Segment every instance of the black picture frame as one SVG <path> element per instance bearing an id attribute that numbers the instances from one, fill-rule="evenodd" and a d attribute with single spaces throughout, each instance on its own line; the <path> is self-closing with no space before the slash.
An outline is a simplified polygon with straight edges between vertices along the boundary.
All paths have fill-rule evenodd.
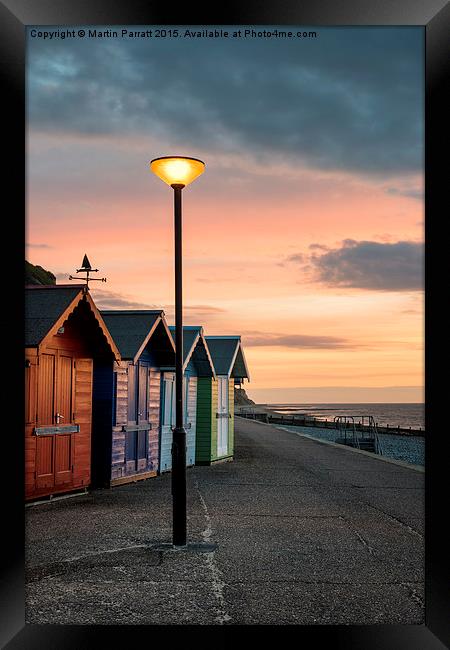
<path id="1" fill-rule="evenodd" d="M 74 0 L 3 0 L 0 4 L 0 43 L 3 95 L 3 162 L 7 164 L 2 187 L 4 214 L 8 227 L 4 228 L 3 257 L 8 253 L 8 262 L 3 261 L 3 339 L 5 346 L 4 372 L 8 374 L 7 404 L 4 408 L 4 471 L 2 572 L 0 586 L 0 642 L 9 649 L 45 648 L 84 649 L 106 644 L 116 646 L 129 644 L 135 634 L 143 631 L 150 643 L 149 631 L 141 626 L 51 626 L 25 625 L 24 551 L 25 547 L 23 468 L 24 443 L 21 425 L 17 425 L 18 416 L 6 425 L 8 414 L 23 413 L 23 262 L 25 255 L 26 174 L 25 153 L 25 30 L 28 25 L 85 25 L 90 24 L 171 25 L 306 25 L 310 26 L 417 25 L 424 27 L 426 59 L 425 125 L 426 297 L 425 329 L 427 336 L 426 387 L 426 430 L 434 435 L 427 438 L 426 467 L 426 625 L 330 626 L 295 626 L 296 643 L 314 643 L 347 650 L 375 649 L 436 650 L 450 646 L 450 560 L 446 534 L 449 448 L 443 408 L 449 400 L 445 393 L 439 402 L 439 369 L 445 367 L 439 350 L 434 361 L 429 339 L 447 339 L 440 310 L 431 310 L 432 304 L 440 304 L 439 282 L 448 253 L 436 254 L 440 240 L 445 242 L 444 231 L 446 206 L 444 192 L 448 184 L 448 159 L 444 129 L 449 111 L 445 70 L 449 57 L 450 7 L 446 0 L 320 0 L 271 2 L 262 0 L 223 3 L 219 6 L 188 3 L 181 9 L 145 0 L 92 0 L 88 3 Z M 212 638 L 199 636 L 198 628 L 182 626 L 176 630 L 186 641 L 194 630 L 198 640 Z M 220 633 L 223 639 L 232 633 L 236 626 L 224 626 Z M 166 640 L 170 630 L 164 630 Z"/>

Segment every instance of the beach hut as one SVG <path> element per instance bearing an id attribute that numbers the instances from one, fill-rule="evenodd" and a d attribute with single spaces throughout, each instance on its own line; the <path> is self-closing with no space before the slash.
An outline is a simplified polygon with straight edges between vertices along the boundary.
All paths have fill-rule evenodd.
<path id="1" fill-rule="evenodd" d="M 184 425 L 186 429 L 186 466 L 195 465 L 196 431 L 197 403 L 197 396 L 198 380 L 205 378 L 211 379 L 216 376 L 202 327 L 198 326 L 184 326 L 183 331 L 183 368 L 184 412 Z M 163 374 L 162 389 L 162 410 L 160 458 L 160 472 L 171 470 L 172 464 L 171 452 L 172 438 L 172 429 L 175 425 L 175 371 L 173 367 L 166 368 Z M 171 326 L 170 331 L 175 338 L 175 327 Z"/>
<path id="2" fill-rule="evenodd" d="M 121 360 L 112 367 L 98 365 L 94 372 L 94 422 L 96 435 L 93 450 L 93 484 L 97 486 L 110 486 L 144 479 L 157 475 L 159 464 L 159 448 L 161 367 L 173 366 L 175 359 L 175 347 L 162 310 L 102 310 L 101 314 L 120 352 Z"/>
<path id="3" fill-rule="evenodd" d="M 197 421 L 196 464 L 207 465 L 221 460 L 232 459 L 234 451 L 234 384 L 239 385 L 245 380 L 250 378 L 241 342 L 240 336 L 207 336 L 206 341 L 212 358 L 217 378 L 199 378 L 198 386 Z"/>
<path id="4" fill-rule="evenodd" d="M 120 361 L 120 354 L 86 286 L 78 285 L 32 285 L 25 288 L 25 496 L 26 500 L 72 491 L 89 486 L 91 482 L 92 402 L 93 369 L 95 362 L 112 365 L 114 361 Z"/>

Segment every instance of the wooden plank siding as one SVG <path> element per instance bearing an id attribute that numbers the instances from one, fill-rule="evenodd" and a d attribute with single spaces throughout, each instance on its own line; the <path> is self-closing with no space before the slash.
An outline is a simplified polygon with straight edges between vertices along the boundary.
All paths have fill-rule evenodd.
<path id="1" fill-rule="evenodd" d="M 228 393 L 229 401 L 229 413 L 231 417 L 229 420 L 228 439 L 228 452 L 227 456 L 234 456 L 234 379 L 230 377 L 229 382 L 229 389 Z"/>
<path id="2" fill-rule="evenodd" d="M 160 392 L 162 408 L 165 412 L 161 420 L 160 435 L 160 445 L 159 468 L 160 472 L 170 471 L 172 467 L 172 456 L 171 451 L 173 438 L 172 427 L 175 427 L 176 420 L 175 409 L 175 395 L 176 388 L 174 379 L 175 373 L 171 371 L 162 373 L 161 388 Z M 188 367 L 184 374 L 183 381 L 184 419 L 183 423 L 186 431 L 186 465 L 191 466 L 195 464 L 196 460 L 196 451 L 197 401 L 198 377 L 193 372 L 192 365 Z M 166 381 L 173 384 L 173 391 L 172 408 L 167 408 L 165 401 Z M 171 422 L 165 421 L 168 416 L 168 412 L 171 412 Z M 188 382 L 187 387 L 187 400 L 186 397 L 186 381 Z"/>
<path id="3" fill-rule="evenodd" d="M 159 466 L 159 437 L 160 415 L 161 402 L 160 398 L 161 384 L 161 373 L 158 367 L 150 367 L 149 372 L 149 421 L 152 427 L 149 433 L 148 456 L 148 469 L 157 473 Z"/>
<path id="4" fill-rule="evenodd" d="M 171 467 L 171 450 L 173 438 L 172 428 L 175 424 L 175 399 L 174 395 L 175 389 L 175 373 L 171 371 L 169 372 L 162 372 L 160 397 L 162 413 L 160 429 L 159 456 L 159 472 L 170 471 Z"/>
<path id="5" fill-rule="evenodd" d="M 25 368 L 25 478 L 25 493 L 29 494 L 34 490 L 35 484 L 36 437 L 32 435 L 34 427 L 36 426 L 37 406 L 37 387 L 38 365 L 37 350 L 34 348 L 29 348 L 25 350 L 26 367 Z"/>
<path id="6" fill-rule="evenodd" d="M 211 379 L 208 377 L 198 377 L 197 409 L 196 438 L 196 451 L 195 458 L 197 463 L 210 461 L 211 457 L 211 430 L 212 416 L 211 393 Z"/>
<path id="7" fill-rule="evenodd" d="M 113 414 L 111 464 L 111 483 L 119 484 L 140 479 L 145 473 L 145 477 L 155 476 L 158 469 L 159 444 L 160 400 L 160 369 L 142 362 L 140 366 L 136 366 L 130 361 L 121 361 L 119 364 L 115 363 L 114 371 L 116 375 L 114 400 L 115 406 Z M 147 439 L 141 440 L 143 435 L 139 434 L 139 449 L 146 444 L 146 457 L 135 462 L 126 460 L 127 450 L 127 432 L 123 429 L 139 422 L 139 426 L 148 421 L 151 426 L 147 433 Z M 139 403 L 141 407 L 141 415 L 134 413 L 138 411 L 135 398 L 139 398 Z M 134 439 L 133 434 L 128 433 L 128 445 Z M 145 381 L 145 372 L 148 376 L 148 381 Z M 138 387 L 136 391 L 136 380 L 138 380 Z"/>
<path id="8" fill-rule="evenodd" d="M 188 384 L 187 407 L 187 424 L 191 426 L 186 429 L 186 463 L 188 467 L 195 464 L 196 433 L 197 415 L 197 400 L 198 376 L 189 376 Z"/>
<path id="9" fill-rule="evenodd" d="M 129 362 L 125 361 L 121 361 L 119 365 L 116 361 L 115 364 L 115 371 L 117 375 L 116 384 L 116 407 L 114 421 L 115 426 L 127 425 L 128 407 L 128 383 L 127 370 Z"/>
<path id="10" fill-rule="evenodd" d="M 218 428 L 218 421 L 216 417 L 216 414 L 218 410 L 218 383 L 217 379 L 212 378 L 211 380 L 211 456 L 210 461 L 218 459 L 217 450 Z"/>
<path id="11" fill-rule="evenodd" d="M 127 424 L 128 416 L 128 367 L 131 363 L 127 361 L 122 361 L 119 363 L 115 362 L 114 366 L 114 370 L 116 374 L 116 380 L 115 411 L 113 419 L 112 436 L 111 476 L 111 480 L 124 476 L 125 462 L 125 433 L 122 428 Z"/>
<path id="12" fill-rule="evenodd" d="M 75 417 L 74 422 L 80 425 L 80 429 L 79 433 L 72 434 L 74 439 L 74 456 L 73 479 L 73 487 L 80 487 L 90 485 L 91 465 L 91 439 L 92 405 L 93 371 L 93 360 L 90 358 L 77 358 L 75 362 L 75 398 L 74 413 Z"/>

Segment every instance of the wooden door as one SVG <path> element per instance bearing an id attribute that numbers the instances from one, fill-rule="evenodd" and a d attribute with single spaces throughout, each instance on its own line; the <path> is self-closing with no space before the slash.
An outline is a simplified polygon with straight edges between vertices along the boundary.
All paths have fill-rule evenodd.
<path id="1" fill-rule="evenodd" d="M 56 368 L 57 350 L 40 355 L 39 359 L 38 374 L 38 391 L 36 423 L 38 427 L 53 426 L 55 419 L 55 398 Z M 55 483 L 54 468 L 54 435 L 36 436 L 35 477 L 36 489 L 48 489 L 53 488 Z"/>
<path id="2" fill-rule="evenodd" d="M 126 473 L 132 474 L 136 472 L 137 460 L 137 429 L 136 431 L 138 416 L 138 373 L 137 368 L 134 364 L 130 363 L 128 367 L 128 410 L 125 445 L 125 451 Z"/>
<path id="3" fill-rule="evenodd" d="M 173 437 L 172 428 L 175 424 L 175 373 L 169 372 L 165 372 L 163 376 L 162 389 L 162 406 L 161 429 L 160 458 L 159 468 L 161 472 L 170 470 L 172 466 L 172 461 L 171 450 Z"/>
<path id="4" fill-rule="evenodd" d="M 37 427 L 41 428 L 73 423 L 74 367 L 72 353 L 61 350 L 49 350 L 39 356 L 38 385 Z M 73 481 L 73 434 L 57 434 L 47 433 L 36 437 L 36 458 L 35 462 L 36 482 L 36 488 L 49 490 L 63 486 L 70 486 Z"/>
<path id="5" fill-rule="evenodd" d="M 139 362 L 137 366 L 130 364 L 128 371 L 128 416 L 126 436 L 126 472 L 131 474 L 147 469 L 149 420 L 149 368 L 147 363 L 143 362 Z"/>
<path id="6" fill-rule="evenodd" d="M 184 386 L 185 414 L 186 438 L 186 465 L 191 466 L 195 464 L 196 429 L 197 390 L 197 377 L 195 376 L 185 375 L 183 380 Z"/>
<path id="7" fill-rule="evenodd" d="M 56 409 L 55 418 L 56 424 L 73 424 L 73 393 L 74 387 L 73 374 L 73 358 L 71 354 L 60 350 L 57 359 Z M 76 434 L 56 434 L 54 443 L 55 447 L 55 485 L 59 486 L 71 484 L 73 480 L 73 436 Z"/>
<path id="8" fill-rule="evenodd" d="M 137 423 L 139 428 L 137 432 L 136 440 L 137 452 L 137 471 L 147 470 L 149 423 L 149 368 L 148 363 L 143 362 L 139 362 L 138 371 L 138 406 Z"/>
<path id="9" fill-rule="evenodd" d="M 228 377 L 218 376 L 218 408 L 217 417 L 218 421 L 217 436 L 217 454 L 219 457 L 228 454 L 228 439 L 229 417 L 228 392 Z"/>

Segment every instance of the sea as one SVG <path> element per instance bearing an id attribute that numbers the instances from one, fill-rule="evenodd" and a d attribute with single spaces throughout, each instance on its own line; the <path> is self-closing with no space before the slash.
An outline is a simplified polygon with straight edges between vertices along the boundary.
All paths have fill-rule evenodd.
<path id="1" fill-rule="evenodd" d="M 292 403 L 294 404 L 266 404 L 267 408 L 284 415 L 290 415 L 297 414 L 316 419 L 332 421 L 337 416 L 353 416 L 357 423 L 360 416 L 373 416 L 376 423 L 381 427 L 385 426 L 425 430 L 425 405 L 421 403 L 372 403 L 306 404 Z"/>

